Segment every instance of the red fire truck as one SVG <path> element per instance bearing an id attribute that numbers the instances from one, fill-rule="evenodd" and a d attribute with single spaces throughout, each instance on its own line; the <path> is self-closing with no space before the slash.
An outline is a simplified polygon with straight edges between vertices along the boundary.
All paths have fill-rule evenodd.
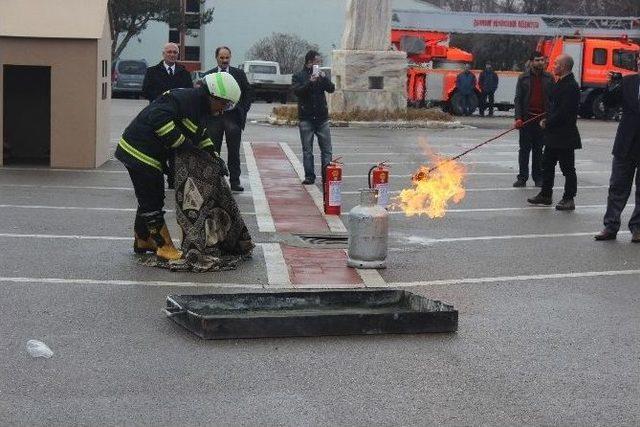
<path id="1" fill-rule="evenodd" d="M 472 54 L 449 46 L 449 33 L 468 33 L 539 36 L 538 49 L 549 58 L 549 69 L 553 66 L 554 57 L 562 53 L 569 53 L 575 61 L 574 73 L 582 89 L 581 107 L 580 112 L 582 117 L 606 118 L 607 114 L 602 104 L 602 96 L 609 72 L 614 71 L 625 75 L 636 71 L 636 58 L 640 52 L 640 46 L 629 39 L 640 39 L 640 18 L 564 16 L 512 14 L 492 14 L 393 10 L 391 41 L 396 48 L 407 52 L 410 63 L 407 75 L 407 97 L 410 106 L 428 106 L 439 105 L 455 114 L 460 114 L 460 104 L 455 88 L 455 78 L 465 64 L 473 62 Z M 500 83 L 495 95 L 496 108 L 505 111 L 512 108 L 518 72 L 510 71 L 498 71 Z M 529 53 L 523 53 L 523 59 Z M 477 75 L 481 72 L 474 70 Z"/>

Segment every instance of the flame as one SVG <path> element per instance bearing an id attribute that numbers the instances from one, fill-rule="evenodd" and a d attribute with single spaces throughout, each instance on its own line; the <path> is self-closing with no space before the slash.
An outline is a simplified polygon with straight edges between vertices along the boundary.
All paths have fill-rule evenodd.
<path id="1" fill-rule="evenodd" d="M 412 178 L 412 188 L 402 190 L 395 200 L 395 206 L 402 210 L 407 217 L 424 214 L 431 218 L 439 218 L 444 216 L 450 200 L 457 204 L 466 196 L 463 184 L 466 169 L 461 163 L 437 156 L 431 156 L 435 167 L 421 166 Z"/>

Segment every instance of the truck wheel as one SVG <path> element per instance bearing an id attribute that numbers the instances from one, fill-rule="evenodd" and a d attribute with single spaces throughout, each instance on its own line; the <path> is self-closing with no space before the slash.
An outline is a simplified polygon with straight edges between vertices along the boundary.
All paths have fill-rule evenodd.
<path id="1" fill-rule="evenodd" d="M 607 120 L 611 119 L 613 115 L 609 109 L 605 107 L 603 100 L 604 94 L 601 93 L 593 97 L 591 107 L 594 118 L 600 120 Z"/>

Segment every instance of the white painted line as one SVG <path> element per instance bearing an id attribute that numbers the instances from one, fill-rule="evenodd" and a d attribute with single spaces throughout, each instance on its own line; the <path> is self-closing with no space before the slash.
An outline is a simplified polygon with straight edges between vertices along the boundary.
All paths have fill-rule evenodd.
<path id="1" fill-rule="evenodd" d="M 518 167 L 518 163 L 517 163 L 512 160 L 494 160 L 490 161 L 464 161 L 458 162 L 465 165 L 483 164 L 498 165 L 505 165 L 514 167 Z M 413 161 L 401 162 L 390 162 L 388 163 L 390 166 L 397 165 L 410 165 L 417 166 L 419 162 L 411 160 Z M 366 165 L 375 166 L 375 162 L 348 162 L 344 164 L 347 166 L 362 165 Z M 591 164 L 595 162 L 588 160 L 576 160 L 574 164 Z"/>
<path id="2" fill-rule="evenodd" d="M 51 189 L 88 190 L 130 191 L 134 191 L 133 187 L 118 187 L 96 186 L 79 186 L 57 185 L 42 185 L 20 184 L 0 184 L 0 187 L 17 188 L 28 188 L 47 189 Z M 164 191 L 174 191 L 172 190 L 168 189 Z"/>
<path id="3" fill-rule="evenodd" d="M 263 243 L 260 245 L 262 248 L 266 266 L 268 281 L 268 287 L 278 288 L 279 287 L 292 287 L 288 270 L 281 247 L 279 243 Z"/>
<path id="4" fill-rule="evenodd" d="M 137 209 L 131 208 L 120 208 L 98 207 L 86 207 L 64 206 L 33 205 L 21 205 L 1 204 L 0 208 L 25 209 L 37 209 L 60 210 L 70 210 L 91 211 L 130 212 L 136 212 Z M 173 210 L 165 210 L 165 212 L 173 212 Z"/>
<path id="5" fill-rule="evenodd" d="M 257 165 L 251 146 L 250 142 L 244 141 L 242 144 L 246 159 L 250 185 L 252 191 L 252 195 L 258 228 L 259 232 L 275 232 L 276 230 L 275 225 L 270 210 L 264 189 L 262 184 Z"/>
<path id="6" fill-rule="evenodd" d="M 517 176 L 517 171 L 512 172 L 469 172 L 465 173 L 465 176 Z M 582 174 L 610 174 L 611 170 L 605 171 L 579 171 L 578 169 L 577 174 L 579 176 Z M 361 175 L 343 175 L 343 179 L 365 178 L 367 177 L 366 173 Z M 392 174 L 391 177 L 394 178 L 407 178 L 411 174 Z M 562 176 L 562 172 L 556 172 L 555 176 Z"/>
<path id="7" fill-rule="evenodd" d="M 520 192 L 527 189 L 532 190 L 538 191 L 538 188 L 534 187 L 517 188 L 510 186 L 511 187 L 478 188 L 465 188 L 465 192 L 484 192 L 507 191 L 511 191 Z M 610 185 L 594 185 L 590 186 L 580 186 L 576 187 L 580 190 L 589 189 L 599 189 L 608 188 Z M 358 191 L 343 191 L 342 194 L 345 195 L 358 195 L 361 193 Z M 393 190 L 388 192 L 391 194 L 399 194 L 401 190 Z M 563 189 L 563 186 L 554 186 L 553 189 Z"/>
<path id="8" fill-rule="evenodd" d="M 42 167 L 44 168 L 32 167 L 8 167 L 0 167 L 0 171 L 25 171 L 52 172 L 67 172 L 90 173 L 95 173 L 118 174 L 128 174 L 127 170 L 110 170 L 88 169 L 76 169 L 54 168 L 50 168 Z"/>
<path id="9" fill-rule="evenodd" d="M 578 272 L 535 275 L 504 276 L 434 280 L 430 281 L 402 282 L 388 283 L 387 288 L 424 287 L 469 284 L 475 284 L 509 282 L 538 281 L 566 279 L 625 276 L 640 275 L 640 270 L 611 270 L 609 271 L 600 271 Z M 137 286 L 190 287 L 234 289 L 263 289 L 264 285 L 256 284 L 219 283 L 155 281 L 115 280 L 101 280 L 85 278 L 78 279 L 29 277 L 0 277 L 0 282 L 7 283 L 31 283 L 84 285 L 88 284 L 97 285 L 128 286 Z M 335 289 L 336 285 L 319 284 L 315 285 L 306 285 L 304 287 L 320 289 Z"/>
<path id="10" fill-rule="evenodd" d="M 555 210 L 554 206 L 523 206 L 521 207 L 490 208 L 481 208 L 459 209 L 447 209 L 445 213 L 462 213 L 485 212 L 493 212 L 514 211 L 537 210 Z M 584 209 L 602 209 L 606 208 L 606 204 L 601 204 L 597 205 L 577 205 L 576 208 L 577 210 Z M 404 212 L 400 211 L 390 211 L 389 214 L 392 215 L 404 215 Z"/>
<path id="11" fill-rule="evenodd" d="M 311 197 L 320 213 L 324 218 L 332 232 L 346 232 L 346 228 L 338 215 L 328 215 L 324 214 L 323 196 L 319 189 L 314 185 L 306 185 L 305 188 Z M 304 170 L 302 165 L 287 143 L 279 143 L 282 149 L 302 182 L 305 177 Z"/>
<path id="12" fill-rule="evenodd" d="M 445 285 L 474 284 L 503 282 L 522 281 L 537 281 L 559 279 L 565 279 L 618 276 L 640 275 L 640 270 L 612 270 L 608 271 L 575 272 L 567 273 L 546 274 L 536 275 L 504 276 L 491 277 L 448 279 L 427 281 L 390 283 L 388 287 L 423 287 Z"/>
<path id="13" fill-rule="evenodd" d="M 42 234 L 31 234 L 9 233 L 0 233 L 0 238 L 23 238 L 46 239 L 61 239 L 84 240 L 97 240 L 120 241 L 132 241 L 134 237 L 130 236 L 126 237 L 110 236 L 103 236 L 81 235 L 64 235 Z"/>
<path id="14" fill-rule="evenodd" d="M 482 241 L 505 240 L 536 239 L 552 238 L 581 237 L 589 236 L 592 237 L 598 233 L 598 231 L 593 231 L 589 232 L 563 233 L 532 234 L 516 235 L 501 235 L 485 236 L 469 237 L 439 238 L 433 239 L 416 236 L 408 237 L 406 240 L 411 243 L 429 246 L 436 244 L 443 243 L 468 242 Z M 630 234 L 630 231 L 619 231 L 618 234 Z"/>
<path id="15" fill-rule="evenodd" d="M 55 278 L 21 277 L 0 277 L 0 282 L 11 283 L 31 283 L 54 284 L 91 285 L 131 286 L 151 286 L 174 287 L 204 287 L 209 288 L 214 287 L 218 288 L 231 289 L 245 288 L 250 289 L 263 289 L 264 287 L 258 284 L 219 283 L 203 282 L 183 282 L 161 281 L 112 280 L 101 280 L 85 278 L 79 279 Z"/>

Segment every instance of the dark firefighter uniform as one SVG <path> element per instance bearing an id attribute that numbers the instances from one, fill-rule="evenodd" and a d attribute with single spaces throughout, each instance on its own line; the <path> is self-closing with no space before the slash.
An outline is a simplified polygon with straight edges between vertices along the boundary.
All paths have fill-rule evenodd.
<path id="1" fill-rule="evenodd" d="M 116 150 L 115 157 L 125 165 L 130 175 L 138 202 L 138 207 L 134 227 L 135 234 L 134 249 L 137 254 L 157 250 L 157 255 L 162 256 L 161 249 L 166 246 L 168 252 L 167 258 L 175 258 L 176 254 L 163 218 L 163 210 L 165 193 L 164 188 L 163 166 L 169 157 L 174 155 L 173 150 L 179 150 L 183 144 L 192 144 L 216 156 L 213 143 L 204 124 L 211 118 L 208 101 L 209 95 L 204 87 L 192 89 L 174 89 L 166 92 L 139 113 L 124 131 Z"/>

